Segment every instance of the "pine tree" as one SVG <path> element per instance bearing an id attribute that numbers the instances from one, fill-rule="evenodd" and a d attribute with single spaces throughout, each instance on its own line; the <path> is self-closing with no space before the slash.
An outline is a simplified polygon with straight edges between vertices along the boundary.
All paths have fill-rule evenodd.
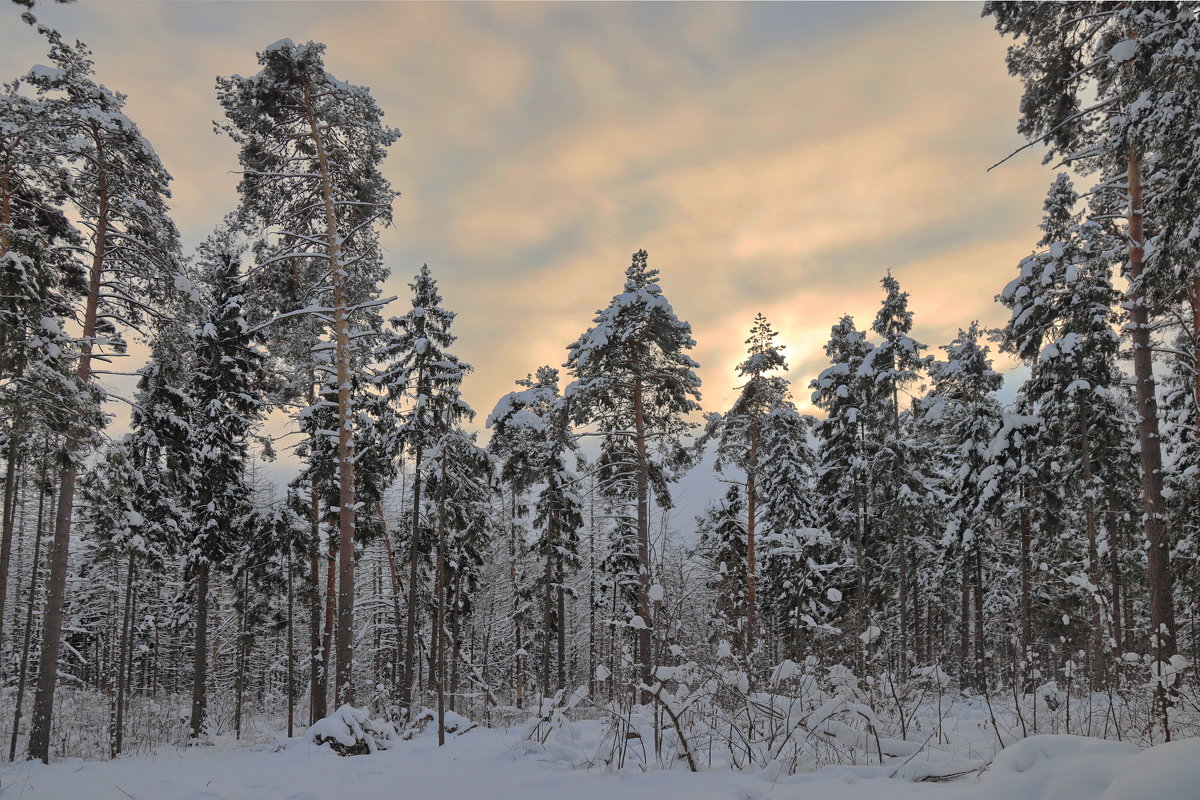
<path id="1" fill-rule="evenodd" d="M 668 496 L 661 466 L 651 464 L 650 447 L 666 454 L 666 468 L 683 463 L 686 457 L 680 439 L 692 426 L 684 416 L 699 409 L 699 379 L 693 370 L 699 365 L 684 352 L 696 346 L 689 325 L 677 317 L 658 285 L 658 270 L 649 269 L 645 250 L 635 252 L 623 290 L 593 319 L 593 326 L 568 347 L 567 366 L 575 380 L 564 393 L 575 421 L 580 424 L 598 424 L 613 436 L 631 436 L 636 463 L 636 499 L 638 534 L 638 614 L 633 621 L 639 632 L 636 663 L 640 678 L 647 687 L 652 683 L 653 661 L 651 653 L 649 499 L 651 481 L 655 481 L 660 504 Z"/>
<path id="2" fill-rule="evenodd" d="M 29 80 L 46 99 L 63 144 L 58 154 L 68 169 L 69 199 L 81 215 L 88 268 L 75 380 L 81 394 L 97 391 L 92 361 L 124 351 L 120 327 L 137 327 L 176 286 L 177 233 L 165 210 L 169 177 L 137 126 L 123 113 L 124 97 L 94 82 L 90 53 L 82 44 L 68 45 L 50 32 L 52 69 L 35 70 Z M 80 415 L 66 438 L 46 591 L 43 637 L 29 743 L 29 757 L 48 761 L 58 658 L 61 642 L 72 511 L 80 460 L 90 448 L 95 427 L 95 413 Z"/>
<path id="3" fill-rule="evenodd" d="M 68 181 L 57 154 L 63 144 L 47 100 L 22 94 L 23 82 L 17 81 L 0 87 L 0 406 L 9 423 L 3 435 L 6 466 L 0 542 L 0 641 L 3 636 L 13 533 L 18 467 L 23 446 L 34 436 L 39 423 L 64 432 L 77 410 L 70 373 L 71 344 L 62 326 L 82 288 L 82 273 L 70 250 L 81 241 L 62 211 Z M 42 409 L 36 416 L 27 412 L 32 408 Z"/>
<path id="4" fill-rule="evenodd" d="M 748 355 L 737 368 L 738 375 L 746 380 L 731 408 L 724 415 L 710 414 L 702 441 L 711 438 L 716 439 L 716 468 L 720 471 L 728 465 L 734 466 L 745 475 L 746 539 L 746 618 L 742 640 L 747 660 L 753 657 L 757 624 L 758 596 L 757 592 L 758 572 L 755 536 L 761 498 L 758 486 L 762 479 L 761 454 L 765 416 L 788 403 L 786 380 L 767 373 L 787 369 L 782 346 L 775 343 L 776 334 L 762 314 L 757 314 L 747 342 Z"/>
<path id="5" fill-rule="evenodd" d="M 1181 109 L 1173 93 L 1187 84 L 1164 84 L 1159 69 L 1187 48 L 1177 49 L 1194 30 L 1194 21 L 1177 25 L 1177 15 L 1192 15 L 1191 9 L 1085 3 L 1050 4 L 986 3 L 985 13 L 995 17 L 997 30 L 1018 40 L 1009 48 L 1008 71 L 1021 79 L 1025 87 L 1018 130 L 1033 143 L 1048 142 L 1046 158 L 1060 157 L 1078 172 L 1097 175 L 1097 193 L 1112 197 L 1110 204 L 1127 208 L 1125 274 L 1129 282 L 1125 295 L 1136 389 L 1139 448 L 1153 644 L 1161 680 L 1177 646 L 1170 554 L 1171 545 L 1163 487 L 1163 463 L 1154 375 L 1149 297 L 1155 270 L 1147 259 L 1147 219 L 1153 230 L 1173 201 L 1186 204 L 1187 196 L 1158 196 L 1145 190 L 1147 174 L 1156 181 L 1159 170 L 1170 175 L 1179 164 L 1157 162 L 1159 144 L 1166 145 L 1163 123 Z M 1165 692 L 1159 690 L 1160 707 L 1166 716 Z"/>
<path id="6" fill-rule="evenodd" d="M 271 236 L 272 245 L 263 251 L 258 270 L 282 263 L 305 271 L 304 283 L 311 288 L 310 305 L 299 309 L 279 309 L 284 313 L 332 313 L 337 394 L 338 474 L 338 573 L 336 693 L 339 702 L 353 702 L 354 574 L 355 491 L 351 361 L 352 316 L 376 296 L 379 281 L 376 226 L 389 223 L 394 193 L 378 168 L 398 132 L 381 124 L 382 113 L 366 89 L 342 82 L 325 71 L 322 44 L 297 45 L 283 39 L 257 55 L 263 70 L 251 78 L 234 77 L 218 79 L 218 95 L 231 124 L 225 128 L 240 146 L 243 177 L 240 188 L 245 213 L 256 220 Z"/>

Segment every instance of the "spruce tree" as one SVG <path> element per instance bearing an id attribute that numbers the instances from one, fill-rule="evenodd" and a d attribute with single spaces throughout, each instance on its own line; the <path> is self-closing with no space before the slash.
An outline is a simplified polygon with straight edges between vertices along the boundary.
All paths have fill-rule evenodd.
<path id="1" fill-rule="evenodd" d="M 191 475 L 192 524 L 183 547 L 195 597 L 195 639 L 189 731 L 194 740 L 204 735 L 207 706 L 208 653 L 207 642 L 209 588 L 212 569 L 228 560 L 250 538 L 252 522 L 247 476 L 248 438 L 261 416 L 262 357 L 254 347 L 250 330 L 242 314 L 244 282 L 240 248 L 232 236 L 223 230 L 209 239 L 201 249 L 201 283 L 207 290 L 199 329 L 195 333 L 195 370 L 190 384 L 193 405 Z"/>
<path id="2" fill-rule="evenodd" d="M 576 492 L 577 476 L 569 469 L 568 460 L 579 450 L 558 388 L 559 374 L 557 369 L 545 365 L 537 370 L 536 377 L 520 382 L 525 389 L 503 396 L 488 419 L 488 426 L 493 429 L 493 446 L 505 456 L 505 472 L 517 478 L 517 484 L 525 486 L 535 483 L 542 487 L 535 501 L 534 526 L 540 531 L 531 548 L 544 560 L 544 572 L 533 590 L 541 589 L 543 612 L 540 634 L 542 641 L 542 695 L 549 696 L 552 687 L 550 665 L 551 642 L 557 640 L 557 677 L 553 682 L 553 689 L 565 688 L 566 638 L 564 566 L 575 565 L 578 553 L 578 531 L 583 525 L 582 504 Z"/>
<path id="3" fill-rule="evenodd" d="M 420 609 L 418 603 L 418 571 L 423 556 L 429 553 L 433 529 L 422 517 L 422 489 L 429 476 L 425 453 L 475 412 L 461 397 L 461 382 L 472 368 L 448 350 L 458 338 L 449 331 L 456 314 L 442 307 L 437 285 L 427 265 L 423 266 L 409 287 L 413 293 L 411 311 L 390 321 L 391 327 L 377 349 L 376 358 L 380 365 L 376 381 L 392 402 L 399 406 L 397 434 L 401 451 L 410 454 L 414 462 L 414 478 L 408 560 L 409 574 L 404 667 L 399 701 L 408 714 L 412 712 L 411 704 L 416 653 L 416 633 Z"/>
<path id="4" fill-rule="evenodd" d="M 831 363 L 811 384 L 813 403 L 827 414 L 817 425 L 820 453 L 817 481 L 818 496 L 822 498 L 822 516 L 835 539 L 843 548 L 845 562 L 853 565 L 854 584 L 833 587 L 853 592 L 857 636 L 862 636 L 867 630 L 872 604 L 868 589 L 872 566 L 868 559 L 868 543 L 874 516 L 869 469 L 872 446 L 866 437 L 868 414 L 877 390 L 874 381 L 863 373 L 863 367 L 873 347 L 849 316 L 844 316 L 833 328 L 824 350 Z M 856 648 L 853 656 L 860 672 L 862 665 L 862 651 Z"/>

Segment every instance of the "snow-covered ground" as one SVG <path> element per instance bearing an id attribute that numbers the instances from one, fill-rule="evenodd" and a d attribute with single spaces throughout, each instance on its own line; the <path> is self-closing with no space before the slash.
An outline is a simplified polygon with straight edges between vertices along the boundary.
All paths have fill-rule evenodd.
<path id="1" fill-rule="evenodd" d="M 765 770 L 751 773 L 725 770 L 692 774 L 684 769 L 610 772 L 572 768 L 544 753 L 524 753 L 513 731 L 505 732 L 476 728 L 439 746 L 429 733 L 374 755 L 342 758 L 299 737 L 273 746 L 220 746 L 163 750 L 155 757 L 123 758 L 106 762 L 60 761 L 48 766 L 26 762 L 0 768 L 0 797 L 36 800 L 218 800 L 404 800 L 408 798 L 558 800 L 640 800 L 784 800 L 788 798 L 835 800 L 1194 800 L 1200 797 L 1200 738 L 1140 750 L 1128 744 L 1071 736 L 1036 736 L 1008 747 L 981 773 L 945 783 L 919 783 L 886 777 L 894 767 L 828 767 L 816 773 L 779 777 Z"/>

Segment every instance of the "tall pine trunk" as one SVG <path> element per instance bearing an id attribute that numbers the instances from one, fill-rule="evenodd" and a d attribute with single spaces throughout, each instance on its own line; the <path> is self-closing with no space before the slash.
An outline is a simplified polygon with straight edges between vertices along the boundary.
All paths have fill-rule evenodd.
<path id="1" fill-rule="evenodd" d="M 557 610 L 556 614 L 557 654 L 557 689 L 566 689 L 566 624 L 564 574 L 561 554 L 557 554 L 556 559 L 556 577 L 557 585 L 556 590 Z"/>
<path id="2" fill-rule="evenodd" d="M 1030 520 L 1027 497 L 1028 487 L 1023 481 L 1020 488 L 1020 508 L 1019 512 L 1020 528 L 1020 623 L 1023 670 L 1026 680 L 1030 673 L 1031 667 L 1030 662 L 1032 647 L 1032 528 Z"/>
<path id="3" fill-rule="evenodd" d="M 294 591 L 292 547 L 290 539 L 286 549 L 286 602 L 287 606 L 286 617 L 287 701 L 287 735 L 290 739 L 294 733 L 294 723 L 296 698 L 294 644 Z"/>
<path id="4" fill-rule="evenodd" d="M 635 670 L 636 680 L 640 680 L 647 687 L 651 685 L 653 668 L 651 661 L 651 621 L 649 595 L 650 581 L 649 512 L 649 468 L 645 424 L 643 385 L 641 377 L 636 376 L 633 389 L 635 440 L 637 458 L 636 490 L 637 494 L 638 552 L 638 574 L 637 597 L 638 612 L 644 625 L 637 631 L 637 664 Z M 648 703 L 651 697 L 646 689 L 641 694 L 641 702 Z"/>
<path id="5" fill-rule="evenodd" d="M 337 407 L 339 511 L 338 570 L 335 695 L 337 705 L 353 703 L 354 585 L 355 482 L 354 473 L 354 448 L 352 436 L 349 318 L 350 310 L 346 290 L 348 275 L 341 258 L 341 240 L 337 231 L 336 202 L 328 154 L 321 127 L 317 121 L 312 87 L 306 78 L 303 86 L 311 139 L 318 159 L 322 202 L 324 207 L 326 256 L 329 264 L 334 308 L 335 362 L 337 381 Z"/>
<path id="6" fill-rule="evenodd" d="M 48 762 L 54 698 L 57 683 L 59 654 L 61 650 L 65 595 L 74 499 L 78 475 L 77 461 L 84 447 L 87 431 L 79 426 L 73 426 L 67 436 L 60 475 L 55 526 L 49 554 L 49 571 L 46 584 L 46 601 L 43 614 L 43 637 L 37 674 L 38 678 L 32 713 L 32 723 L 28 747 L 29 758 Z M 107 176 L 101 156 L 97 176 L 97 209 L 92 260 L 90 265 L 79 361 L 76 372 L 76 383 L 82 390 L 92 382 L 92 361 L 109 234 L 110 204 Z M 97 153 L 103 154 L 103 146 L 96 134 Z"/>
<path id="7" fill-rule="evenodd" d="M 209 563 L 199 561 L 195 566 L 194 576 L 196 597 L 195 604 L 195 625 L 192 682 L 192 694 L 189 736 L 193 741 L 198 740 L 203 733 L 207 702 L 206 689 L 208 646 L 208 609 Z"/>
<path id="8" fill-rule="evenodd" d="M 2 531 L 0 535 L 0 649 L 2 649 L 4 636 L 4 623 L 13 536 L 15 522 L 17 477 L 17 463 L 19 459 L 20 427 L 21 410 L 19 405 L 14 411 L 9 434 L 4 487 Z"/>
<path id="9" fill-rule="evenodd" d="M 1172 580 L 1169 559 L 1169 538 L 1163 489 L 1163 468 L 1152 358 L 1153 354 L 1144 276 L 1144 203 L 1141 159 L 1131 146 L 1126 157 L 1130 204 L 1128 220 L 1128 294 L 1133 364 L 1135 377 L 1143 508 L 1143 522 L 1146 541 L 1153 650 L 1157 661 L 1166 662 L 1176 651 Z M 1165 696 L 1160 686 L 1160 698 L 1165 704 Z"/>
<path id="10" fill-rule="evenodd" d="M 389 570 L 392 593 L 393 624 L 395 641 L 393 656 L 391 675 L 394 685 L 395 681 L 395 666 L 401 658 L 406 657 L 401 648 L 401 629 L 402 615 L 400 601 L 402 590 L 394 549 L 391 539 L 391 534 L 384 523 L 383 537 Z M 382 518 L 382 508 L 380 512 Z"/>
<path id="11" fill-rule="evenodd" d="M 15 761 L 17 743 L 27 679 L 35 609 L 44 525 L 44 512 L 46 504 L 47 486 L 46 468 L 43 463 L 41 480 L 39 484 L 39 506 L 27 602 L 23 640 L 9 752 L 9 761 Z M 49 504 L 55 504 L 52 497 Z"/>
<path id="12" fill-rule="evenodd" d="M 418 657 L 416 646 L 416 627 L 418 616 L 418 572 L 420 553 L 420 507 L 422 483 L 421 477 L 422 455 L 421 448 L 417 446 L 415 456 L 413 501 L 412 510 L 412 527 L 408 553 L 409 578 L 405 635 L 405 659 L 401 687 L 401 704 L 406 714 L 411 720 L 414 673 Z"/>
<path id="13" fill-rule="evenodd" d="M 510 575 L 513 597 L 512 611 L 514 623 L 514 634 L 516 653 L 514 657 L 514 682 L 515 704 L 518 709 L 522 708 L 525 678 L 525 664 L 523 650 L 522 630 L 519 612 L 520 602 L 517 567 L 517 532 L 516 517 L 517 502 L 516 489 L 511 489 L 510 494 L 510 537 L 509 544 L 510 566 Z"/>
<path id="14" fill-rule="evenodd" d="M 432 637 L 432 651 L 435 656 L 433 675 L 437 697 L 438 735 L 438 746 L 445 745 L 445 689 L 446 665 L 445 650 L 446 646 L 444 626 L 445 622 L 445 534 L 446 518 L 445 514 L 446 474 L 445 464 L 446 452 L 442 451 L 441 478 L 438 494 L 438 513 L 436 550 L 434 619 Z"/>
<path id="15" fill-rule="evenodd" d="M 551 656 L 553 624 L 553 545 L 546 550 L 543 580 L 544 584 L 543 601 L 543 622 L 541 668 L 542 692 L 543 700 L 550 695 L 551 684 L 550 680 L 551 669 L 550 664 Z"/>
<path id="16" fill-rule="evenodd" d="M 1085 524 L 1087 540 L 1088 566 L 1087 575 L 1092 587 L 1087 594 L 1092 625 L 1090 648 L 1092 667 L 1089 671 L 1092 689 L 1100 691 L 1106 684 L 1106 667 L 1103 640 L 1102 611 L 1098 593 L 1102 580 L 1097 539 L 1097 524 L 1093 480 L 1094 473 L 1091 452 L 1091 434 L 1086 408 L 1081 410 L 1079 426 L 1081 465 L 1081 476 L 1084 487 Z"/>
<path id="17" fill-rule="evenodd" d="M 757 484 L 759 433 L 758 413 L 755 409 L 750 432 L 750 444 L 747 461 L 747 522 L 746 559 L 747 573 L 746 577 L 747 605 L 745 644 L 745 658 L 749 674 L 753 674 L 752 665 L 757 625 L 757 578 L 755 540 L 757 509 Z"/>
<path id="18" fill-rule="evenodd" d="M 125 711 L 129 686 L 129 676 L 126 668 L 131 655 L 130 641 L 132 636 L 133 618 L 132 604 L 133 600 L 133 586 L 135 574 L 135 555 L 129 555 L 125 585 L 118 657 L 114 666 L 116 673 L 116 687 L 114 717 L 110 747 L 110 757 L 114 758 L 123 751 L 123 742 Z"/>

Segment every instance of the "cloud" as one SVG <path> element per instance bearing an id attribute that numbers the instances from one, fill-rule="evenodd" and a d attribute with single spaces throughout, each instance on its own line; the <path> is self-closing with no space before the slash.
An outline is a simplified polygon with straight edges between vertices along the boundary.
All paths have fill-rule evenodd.
<path id="1" fill-rule="evenodd" d="M 101 79 L 129 95 L 129 109 L 176 178 L 174 206 L 180 227 L 193 245 L 236 203 L 236 148 L 210 129 L 221 114 L 212 89 L 215 75 L 257 70 L 254 51 L 283 36 L 327 41 L 329 69 L 343 79 L 370 86 L 391 123 L 405 132 L 386 163 L 387 174 L 403 195 L 396 205 L 396 225 L 382 237 L 393 274 L 384 290 L 407 308 L 407 282 L 422 262 L 429 262 L 458 318 L 459 352 L 477 367 L 464 389 L 481 414 L 517 379 L 542 363 L 561 364 L 565 348 L 618 289 L 631 252 L 645 246 L 674 306 L 694 326 L 708 409 L 725 407 L 735 384 L 734 372 L 753 313 L 767 312 L 787 345 L 799 399 L 821 364 L 829 326 L 845 311 L 868 327 L 880 295 L 878 278 L 891 267 L 912 296 L 919 337 L 936 346 L 976 316 L 993 325 L 1003 317 L 991 301 L 1031 242 L 1048 173 L 1030 156 L 987 174 L 985 168 L 1019 144 L 1014 129 L 1019 87 L 1004 71 L 1004 42 L 964 4 L 848 5 L 630 4 L 112 3 L 45 8 L 45 20 L 93 45 Z M 41 58 L 38 39 L 11 15 L 0 22 L 9 49 L 0 55 L 0 69 L 13 76 Z"/>

